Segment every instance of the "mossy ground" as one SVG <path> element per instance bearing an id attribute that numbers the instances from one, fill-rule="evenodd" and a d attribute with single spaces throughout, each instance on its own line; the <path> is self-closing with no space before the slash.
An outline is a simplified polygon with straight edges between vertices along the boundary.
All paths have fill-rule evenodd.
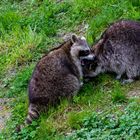
<path id="1" fill-rule="evenodd" d="M 100 0 L 96 1 L 90 0 L 59 0 L 29 0 L 1 0 L 0 3 L 0 73 L 0 98 L 13 98 L 8 104 L 11 108 L 11 118 L 0 135 L 0 139 L 39 139 L 43 140 L 52 139 L 66 139 L 66 135 L 73 132 L 76 129 L 81 129 L 83 120 L 94 112 L 114 113 L 118 112 L 122 113 L 126 106 L 132 102 L 140 103 L 139 96 L 136 98 L 126 95 L 132 90 L 139 89 L 140 82 L 138 81 L 128 85 L 123 85 L 114 79 L 114 75 L 104 74 L 101 75 L 89 82 L 84 84 L 84 86 L 81 90 L 78 95 L 74 97 L 71 103 L 65 100 L 64 99 L 57 108 L 51 108 L 47 114 L 42 114 L 39 120 L 35 122 L 30 126 L 25 128 L 18 134 L 14 132 L 16 125 L 23 123 L 23 122 L 27 114 L 28 103 L 27 86 L 33 70 L 37 62 L 50 48 L 54 47 L 63 42 L 63 36 L 69 33 L 77 33 L 86 37 L 90 45 L 99 38 L 101 34 L 110 23 L 120 19 L 127 19 L 140 20 L 140 4 L 139 0 L 131 1 L 133 0 Z"/>

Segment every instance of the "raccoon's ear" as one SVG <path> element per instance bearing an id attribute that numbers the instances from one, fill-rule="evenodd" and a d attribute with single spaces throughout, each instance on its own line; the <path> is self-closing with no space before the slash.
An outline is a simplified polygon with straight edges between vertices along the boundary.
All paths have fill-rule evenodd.
<path id="1" fill-rule="evenodd" d="M 72 43 L 74 43 L 78 41 L 78 39 L 77 35 L 73 34 L 72 33 L 71 39 Z"/>

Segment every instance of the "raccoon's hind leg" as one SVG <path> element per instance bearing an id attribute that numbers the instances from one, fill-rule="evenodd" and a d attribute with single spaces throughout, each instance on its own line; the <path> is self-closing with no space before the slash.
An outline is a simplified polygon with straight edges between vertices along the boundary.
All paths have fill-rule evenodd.
<path id="1" fill-rule="evenodd" d="M 122 79 L 122 84 L 126 84 L 131 83 L 135 80 L 133 79 L 124 79 L 123 81 Z"/>
<path id="2" fill-rule="evenodd" d="M 127 79 L 123 79 L 122 82 L 122 84 L 126 84 L 131 83 L 134 81 L 134 78 L 131 76 L 127 74 L 126 74 L 128 78 Z"/>
<path id="3" fill-rule="evenodd" d="M 120 80 L 122 75 L 123 74 L 117 74 L 116 79 L 116 80 Z"/>
<path id="4" fill-rule="evenodd" d="M 26 123 L 29 124 L 31 124 L 34 119 L 38 119 L 40 114 L 39 111 L 38 106 L 34 104 L 30 103 L 28 110 L 28 114 L 26 119 Z"/>
<path id="5" fill-rule="evenodd" d="M 122 80 L 122 84 L 132 83 L 135 79 L 136 75 L 137 76 L 135 72 L 134 72 L 132 68 L 128 69 L 127 69 L 126 73 L 127 79 Z"/>
<path id="6" fill-rule="evenodd" d="M 122 79 L 121 81 L 122 74 L 118 74 L 116 77 L 116 80 L 120 80 L 122 84 L 125 84 L 133 82 L 134 80 L 130 78 L 126 79 Z"/>

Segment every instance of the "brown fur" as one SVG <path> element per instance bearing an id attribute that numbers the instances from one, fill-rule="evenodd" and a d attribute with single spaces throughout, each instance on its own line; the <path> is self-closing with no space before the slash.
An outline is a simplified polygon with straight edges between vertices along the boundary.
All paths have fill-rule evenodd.
<path id="1" fill-rule="evenodd" d="M 82 75 L 81 70 L 82 68 L 80 64 L 80 60 L 79 51 L 82 50 L 90 50 L 86 42 L 87 41 L 80 38 L 74 37 L 72 38 L 74 39 L 69 40 L 58 47 L 53 49 L 47 54 L 43 57 L 41 59 L 36 66 L 29 84 L 29 109 L 27 119 L 27 123 L 31 123 L 33 119 L 38 118 L 40 113 L 43 110 L 40 108 L 45 108 L 45 110 L 48 110 L 48 107 L 51 106 L 58 104 L 61 98 L 70 98 L 78 92 L 81 86 Z M 74 51 L 71 50 L 74 49 Z"/>

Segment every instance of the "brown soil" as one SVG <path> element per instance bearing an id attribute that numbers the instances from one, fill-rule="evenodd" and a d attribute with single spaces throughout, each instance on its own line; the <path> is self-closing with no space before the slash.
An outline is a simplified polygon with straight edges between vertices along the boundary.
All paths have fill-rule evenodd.
<path id="1" fill-rule="evenodd" d="M 3 129 L 7 121 L 10 117 L 11 114 L 9 105 L 7 104 L 9 103 L 11 99 L 4 98 L 0 98 L 0 131 Z"/>

